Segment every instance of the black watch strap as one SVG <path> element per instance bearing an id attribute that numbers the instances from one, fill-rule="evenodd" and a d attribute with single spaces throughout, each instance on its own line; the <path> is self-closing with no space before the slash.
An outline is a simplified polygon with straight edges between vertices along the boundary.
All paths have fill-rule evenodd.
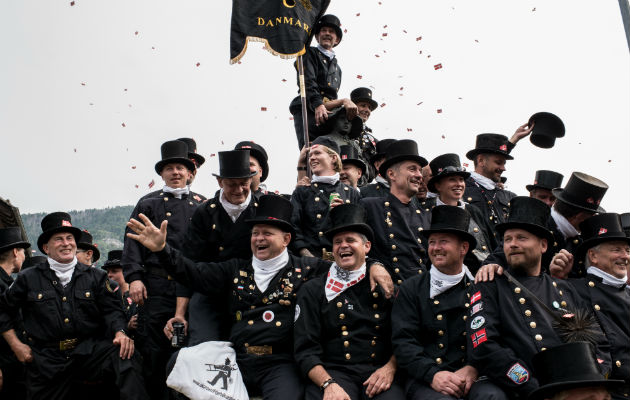
<path id="1" fill-rule="evenodd" d="M 326 389 L 330 384 L 335 383 L 336 383 L 335 379 L 331 377 L 325 381 L 324 381 L 320 387 L 320 388 L 322 391 Z"/>

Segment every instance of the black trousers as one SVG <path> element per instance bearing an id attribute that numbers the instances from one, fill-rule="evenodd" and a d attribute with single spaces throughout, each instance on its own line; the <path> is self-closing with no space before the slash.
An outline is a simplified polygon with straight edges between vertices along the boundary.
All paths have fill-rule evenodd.
<path id="1" fill-rule="evenodd" d="M 229 333 L 230 322 L 226 311 L 220 309 L 216 303 L 216 299 L 212 299 L 205 295 L 194 292 L 190 299 L 188 310 L 188 339 L 187 346 L 193 346 L 208 341 L 227 340 Z"/>
<path id="2" fill-rule="evenodd" d="M 365 392 L 366 388 L 363 384 L 378 367 L 369 365 L 353 365 L 351 370 L 346 367 L 340 368 L 325 366 L 326 370 L 331 376 L 344 390 L 352 400 L 367 400 L 369 399 Z M 381 393 L 371 398 L 375 400 L 404 400 L 405 396 L 403 388 L 395 378 L 389 390 Z M 305 400 L 323 400 L 323 393 L 321 389 L 312 383 L 306 387 L 305 396 Z"/>
<path id="3" fill-rule="evenodd" d="M 54 348 L 39 348 L 33 347 L 33 361 L 27 365 L 27 400 L 71 400 L 77 398 L 76 389 L 84 381 L 103 381 L 107 388 L 117 387 L 121 400 L 141 400 L 150 398 L 145 390 L 142 374 L 140 357 L 136 354 L 130 359 L 122 360 L 119 355 L 120 349 L 109 340 L 83 342 L 74 351 L 64 352 Z"/>
<path id="4" fill-rule="evenodd" d="M 237 361 L 250 397 L 253 396 L 262 396 L 264 400 L 289 399 L 302 400 L 304 397 L 304 382 L 301 378 L 296 364 L 289 357 L 263 356 L 257 356 L 245 354 L 237 354 Z"/>
<path id="5" fill-rule="evenodd" d="M 486 381 L 474 382 L 468 394 L 468 395 L 463 398 L 469 400 L 474 399 L 503 400 L 507 400 L 507 397 L 500 388 Z M 451 400 L 458 399 L 457 397 L 443 394 L 432 389 L 430 385 L 424 382 L 420 382 L 416 380 L 410 386 L 407 393 L 409 400 Z"/>
<path id="6" fill-rule="evenodd" d="M 13 399 L 20 400 L 26 398 L 26 387 L 25 383 L 26 379 L 25 367 L 15 359 L 14 362 L 8 362 L 0 366 L 0 370 L 2 371 L 3 381 L 2 387 L 0 390 L 0 399 Z"/>

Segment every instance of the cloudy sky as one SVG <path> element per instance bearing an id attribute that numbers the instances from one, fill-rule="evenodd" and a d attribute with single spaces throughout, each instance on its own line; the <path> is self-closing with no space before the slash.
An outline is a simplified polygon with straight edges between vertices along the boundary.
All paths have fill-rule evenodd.
<path id="1" fill-rule="evenodd" d="M 294 184 L 297 144 L 287 105 L 297 92 L 292 62 L 273 56 L 252 42 L 241 64 L 229 65 L 229 27 L 232 2 L 203 0 L 173 1 L 152 0 L 64 1 L 0 1 L 0 48 L 3 56 L 0 65 L 0 160 L 5 176 L 0 195 L 25 212 L 68 210 L 134 204 L 154 179 L 160 187 L 160 179 L 154 172 L 161 142 L 183 136 L 195 137 L 200 152 L 208 158 L 192 189 L 209 196 L 218 188 L 212 175 L 218 168 L 217 152 L 231 149 L 240 140 L 253 140 L 265 147 L 271 157 L 269 188 L 291 193 Z M 328 12 L 338 15 L 346 32 L 336 51 L 343 72 L 342 97 L 358 86 L 371 86 L 380 106 L 368 121 L 378 138 L 411 138 L 418 141 L 421 153 L 429 159 L 449 151 L 463 155 L 474 146 L 475 135 L 486 131 L 509 135 L 535 112 L 548 111 L 562 117 L 568 133 L 550 150 L 536 148 L 527 140 L 520 142 L 507 166 L 508 188 L 522 195 L 537 169 L 551 169 L 565 174 L 565 182 L 572 171 L 586 171 L 611 185 L 602 205 L 609 211 L 630 211 L 628 176 L 630 169 L 630 67 L 629 54 L 617 1 L 543 0 L 333 0 Z"/>

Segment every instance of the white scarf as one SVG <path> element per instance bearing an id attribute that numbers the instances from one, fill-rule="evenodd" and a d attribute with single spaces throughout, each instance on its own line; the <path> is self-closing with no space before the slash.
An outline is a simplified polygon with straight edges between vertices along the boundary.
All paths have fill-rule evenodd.
<path id="1" fill-rule="evenodd" d="M 64 287 L 69 283 L 71 279 L 76 265 L 78 261 L 75 255 L 72 262 L 66 264 L 60 263 L 52 259 L 51 257 L 47 257 L 47 260 L 51 268 L 59 279 L 61 283 Z"/>
<path id="2" fill-rule="evenodd" d="M 465 210 L 465 206 L 467 203 L 461 200 L 458 200 L 458 204 L 457 207 L 458 207 Z M 448 205 L 441 201 L 441 200 L 439 196 L 437 196 L 436 199 L 436 206 L 444 205 Z"/>
<path id="3" fill-rule="evenodd" d="M 559 213 L 552 206 L 551 211 L 551 216 L 555 222 L 559 231 L 561 232 L 565 239 L 568 238 L 574 237 L 579 235 L 579 233 L 573 225 L 563 216 Z"/>
<path id="4" fill-rule="evenodd" d="M 596 267 L 592 266 L 587 269 L 587 274 L 591 274 L 596 276 L 602 279 L 604 284 L 618 288 L 621 288 L 625 286 L 627 282 L 627 274 L 622 278 L 617 278 L 607 273 Z"/>
<path id="5" fill-rule="evenodd" d="M 390 187 L 390 185 L 388 181 L 380 175 L 378 175 L 375 179 L 376 182 L 388 188 Z"/>
<path id="6" fill-rule="evenodd" d="M 456 285 L 461 281 L 465 273 L 469 279 L 473 280 L 474 278 L 469 270 L 466 265 L 463 265 L 462 272 L 456 275 L 448 275 L 443 273 L 438 270 L 435 266 L 431 265 L 430 271 L 430 298 L 432 299 L 436 296 L 444 292 L 452 287 Z"/>
<path id="7" fill-rule="evenodd" d="M 333 262 L 329 270 L 325 288 L 325 292 L 328 302 L 332 301 L 332 300 L 347 289 L 361 281 L 366 275 L 366 263 L 356 270 L 350 271 L 346 271 Z"/>
<path id="8" fill-rule="evenodd" d="M 339 181 L 340 174 L 338 173 L 333 174 L 335 175 L 329 176 L 323 176 L 313 175 L 312 178 L 312 182 L 315 183 L 323 183 L 327 184 L 334 185 Z"/>
<path id="9" fill-rule="evenodd" d="M 427 199 L 439 197 L 438 196 L 437 194 L 430 191 L 427 191 L 427 196 L 426 194 Z"/>
<path id="10" fill-rule="evenodd" d="M 328 58 L 331 60 L 335 57 L 335 53 L 332 49 L 330 50 L 323 48 L 318 42 L 317 49 Z"/>
<path id="11" fill-rule="evenodd" d="M 273 258 L 266 260 L 261 260 L 253 256 L 252 260 L 252 264 L 254 271 L 254 279 L 260 291 L 262 292 L 266 291 L 270 282 L 277 273 L 286 266 L 289 260 L 289 255 L 286 247 L 281 254 Z"/>
<path id="12" fill-rule="evenodd" d="M 243 211 L 248 207 L 251 200 L 251 190 L 249 193 L 245 201 L 241 204 L 235 205 L 227 201 L 224 197 L 224 191 L 221 187 L 220 191 L 219 200 L 225 211 L 229 215 L 233 222 L 237 220 Z"/>
<path id="13" fill-rule="evenodd" d="M 482 175 L 475 172 L 471 172 L 471 177 L 479 184 L 483 187 L 488 190 L 494 190 L 496 187 L 496 183 L 490 179 Z"/>
<path id="14" fill-rule="evenodd" d="M 177 199 L 181 199 L 183 194 L 189 195 L 189 188 L 190 187 L 186 186 L 183 188 L 172 188 L 168 186 L 165 185 L 162 190 L 164 192 L 173 194 Z"/>

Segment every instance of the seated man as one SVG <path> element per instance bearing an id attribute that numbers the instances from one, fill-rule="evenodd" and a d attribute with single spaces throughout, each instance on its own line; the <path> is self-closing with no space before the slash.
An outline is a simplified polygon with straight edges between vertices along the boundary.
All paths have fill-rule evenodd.
<path id="1" fill-rule="evenodd" d="M 456 206 L 442 205 L 434 208 L 431 227 L 423 232 L 428 241 L 430 259 L 432 264 L 428 274 L 418 275 L 404 282 L 394 304 L 392 315 L 392 341 L 398 364 L 409 376 L 407 398 L 414 400 L 435 399 L 459 399 L 466 397 L 477 376 L 477 370 L 466 362 L 466 339 L 465 335 L 468 315 L 468 304 L 473 276 L 464 263 L 464 257 L 476 244 L 475 237 L 468 232 L 470 216 L 466 210 Z"/>
<path id="2" fill-rule="evenodd" d="M 305 284 L 298 296 L 295 325 L 295 357 L 302 372 L 312 383 L 307 386 L 305 399 L 364 399 L 368 397 L 378 399 L 404 399 L 402 388 L 395 382 L 396 362 L 391 350 L 391 324 L 390 319 L 391 305 L 379 288 L 374 288 L 369 282 L 370 272 L 366 268 L 365 258 L 371 247 L 372 230 L 366 223 L 365 211 L 362 207 L 352 204 L 344 204 L 333 209 L 330 214 L 331 228 L 325 234 L 332 242 L 335 262 L 330 268 L 327 275 L 316 278 Z"/>
<path id="3" fill-rule="evenodd" d="M 150 399 L 145 391 L 139 359 L 134 354 L 134 343 L 124 331 L 127 324 L 119 299 L 112 289 L 105 271 L 79 263 L 76 258 L 76 244 L 82 231 L 72 225 L 68 213 L 58 212 L 45 216 L 41 223 L 43 233 L 38 238 L 38 248 L 48 256 L 47 262 L 23 271 L 0 299 L 0 331 L 20 362 L 27 362 L 27 399 L 61 399 L 72 398 L 73 381 L 81 380 L 104 379 L 117 386 L 123 399 Z M 16 335 L 12 321 L 21 313 L 28 344 L 23 343 Z"/>

